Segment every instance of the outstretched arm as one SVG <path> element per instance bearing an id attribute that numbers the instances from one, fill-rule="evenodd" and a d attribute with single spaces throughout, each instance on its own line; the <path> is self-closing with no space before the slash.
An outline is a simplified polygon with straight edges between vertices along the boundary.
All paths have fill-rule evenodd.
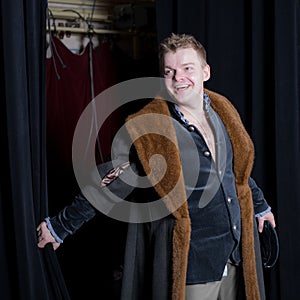
<path id="1" fill-rule="evenodd" d="M 92 219 L 96 215 L 97 211 L 95 207 L 88 200 L 82 191 L 75 198 L 73 202 L 60 211 L 56 216 L 50 218 L 48 217 L 37 226 L 38 238 L 38 247 L 44 248 L 47 243 L 51 243 L 54 249 L 56 250 L 67 236 L 74 233 L 85 223 Z M 115 159 L 101 164 L 97 166 L 97 170 L 101 176 L 102 181 L 96 184 L 97 188 L 96 191 L 100 192 L 96 195 L 99 202 L 103 199 L 100 197 L 107 197 L 108 201 L 110 200 L 107 192 L 110 192 L 125 200 L 127 196 L 131 193 L 134 187 L 128 184 L 119 178 L 126 171 L 128 172 L 130 164 L 126 160 L 130 156 L 122 154 L 129 147 L 122 144 L 126 144 L 120 140 L 118 145 L 116 143 L 116 150 L 114 154 Z M 135 164 L 132 163 L 133 170 L 136 170 Z M 92 184 L 94 184 L 94 179 L 92 172 Z M 130 172 L 128 176 L 132 176 Z"/>

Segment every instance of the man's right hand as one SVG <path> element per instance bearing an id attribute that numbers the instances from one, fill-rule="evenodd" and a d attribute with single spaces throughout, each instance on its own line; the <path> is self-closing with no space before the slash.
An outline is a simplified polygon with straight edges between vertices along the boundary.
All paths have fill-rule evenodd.
<path id="1" fill-rule="evenodd" d="M 55 250 L 60 246 L 60 243 L 56 242 L 55 238 L 54 238 L 49 230 L 45 221 L 44 221 L 40 223 L 37 228 L 38 236 L 38 247 L 40 248 L 44 248 L 46 244 L 51 243 L 53 247 L 54 251 Z"/>

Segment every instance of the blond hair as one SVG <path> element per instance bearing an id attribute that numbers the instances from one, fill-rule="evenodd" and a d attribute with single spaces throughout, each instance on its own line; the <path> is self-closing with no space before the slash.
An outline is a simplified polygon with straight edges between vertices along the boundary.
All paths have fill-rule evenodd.
<path id="1" fill-rule="evenodd" d="M 166 38 L 160 43 L 159 48 L 159 57 L 160 67 L 162 71 L 164 67 L 164 55 L 169 52 L 176 52 L 177 49 L 184 48 L 192 48 L 197 51 L 197 52 L 202 59 L 205 65 L 206 65 L 206 61 L 207 57 L 206 55 L 206 51 L 202 44 L 198 41 L 196 40 L 194 36 L 186 34 L 176 34 L 172 33 L 171 36 L 170 36 Z"/>

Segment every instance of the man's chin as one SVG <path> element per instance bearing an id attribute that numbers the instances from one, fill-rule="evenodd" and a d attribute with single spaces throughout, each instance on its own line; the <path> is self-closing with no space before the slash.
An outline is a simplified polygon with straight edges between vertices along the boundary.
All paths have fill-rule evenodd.
<path id="1" fill-rule="evenodd" d="M 173 101 L 179 104 L 183 104 L 187 102 L 190 97 L 191 96 L 187 93 L 183 93 L 179 95 L 177 94 L 173 94 L 172 97 Z"/>
<path id="2" fill-rule="evenodd" d="M 172 92 L 168 90 L 165 90 L 166 93 L 164 93 L 164 98 L 169 101 L 177 103 L 179 100 L 180 102 L 180 98 L 178 98 L 178 96 Z"/>
<path id="3" fill-rule="evenodd" d="M 167 90 L 167 91 L 169 98 L 165 100 L 168 100 L 174 102 L 177 104 L 185 104 L 191 97 L 191 93 L 187 91 L 186 91 L 179 93 L 174 93 L 174 91 Z"/>

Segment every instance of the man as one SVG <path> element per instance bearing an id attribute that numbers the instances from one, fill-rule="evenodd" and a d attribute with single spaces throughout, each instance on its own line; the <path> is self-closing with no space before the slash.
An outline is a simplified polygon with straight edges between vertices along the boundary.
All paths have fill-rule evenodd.
<path id="1" fill-rule="evenodd" d="M 253 300 L 264 299 L 263 278 L 255 216 L 258 222 L 258 231 L 262 231 L 264 222 L 269 221 L 275 226 L 274 216 L 261 191 L 250 176 L 254 157 L 253 144 L 244 127 L 237 112 L 226 98 L 214 92 L 204 89 L 204 82 L 210 78 L 210 68 L 206 61 L 206 52 L 202 45 L 190 35 L 177 35 L 173 34 L 160 44 L 160 62 L 167 93 L 156 98 L 135 114 L 128 117 L 126 128 L 134 146 L 130 151 L 129 163 L 121 159 L 122 173 L 126 173 L 130 165 L 135 172 L 141 175 L 147 175 L 152 186 L 146 189 L 136 188 L 130 195 L 132 201 L 151 201 L 161 199 L 169 211 L 166 215 L 153 221 L 128 224 L 127 242 L 124 258 L 124 268 L 121 299 L 190 300 L 236 299 L 242 297 Z M 56 216 L 41 223 L 38 227 L 39 241 L 38 246 L 42 248 L 50 241 L 55 250 L 67 235 L 74 233 L 84 222 L 95 216 L 95 210 L 83 196 L 79 195 L 72 204 Z M 137 126 L 131 121 L 150 114 L 161 115 L 171 120 L 166 127 L 162 116 L 156 122 L 161 134 L 142 134 L 148 123 Z M 115 193 L 128 187 L 119 179 L 118 166 L 103 174 L 102 185 L 110 188 Z M 151 164 L 151 158 L 156 154 L 163 155 L 167 167 L 159 182 L 155 181 L 155 175 L 161 164 Z M 119 142 L 112 157 L 118 160 L 122 155 L 122 142 Z M 173 144 L 166 141 L 165 136 L 171 137 Z M 101 165 L 98 170 L 103 173 Z"/>

